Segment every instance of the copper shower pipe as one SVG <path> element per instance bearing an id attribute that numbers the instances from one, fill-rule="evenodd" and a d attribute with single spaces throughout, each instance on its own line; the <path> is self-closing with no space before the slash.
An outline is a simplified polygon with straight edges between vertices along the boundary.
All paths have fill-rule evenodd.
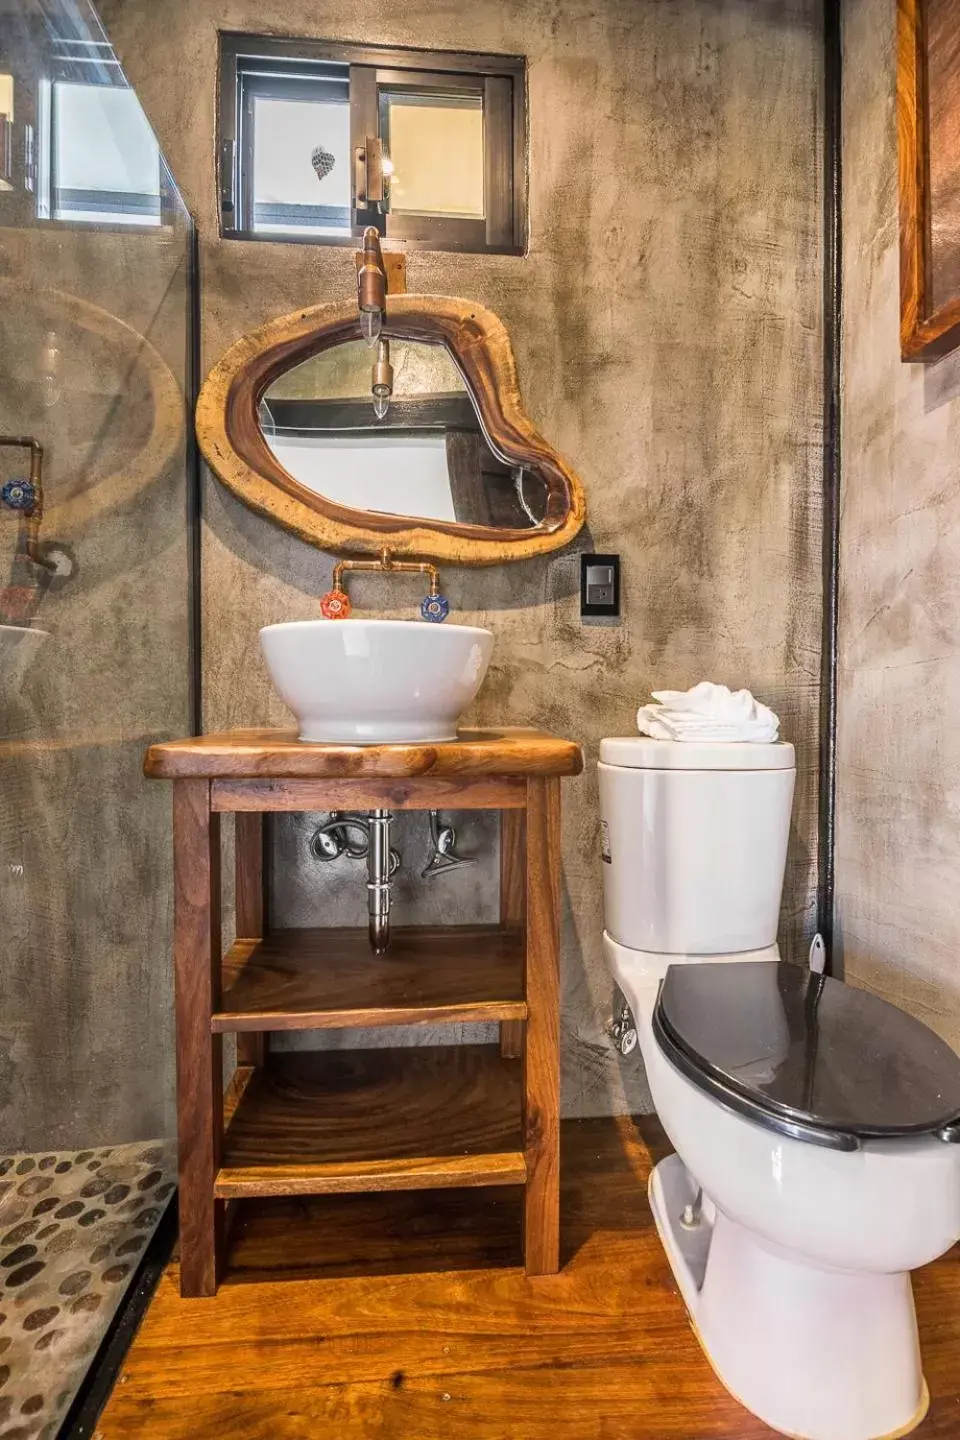
<path id="1" fill-rule="evenodd" d="M 34 513 L 42 515 L 42 482 L 43 448 L 40 442 L 33 437 L 28 436 L 0 435 L 0 446 L 29 449 L 31 453 L 30 472 L 30 482 L 35 491 L 36 499 L 33 509 Z"/>
<path id="2" fill-rule="evenodd" d="M 26 531 L 26 552 L 29 559 L 38 566 L 48 570 L 54 568 L 53 562 L 47 560 L 40 554 L 40 531 L 43 515 L 43 445 L 35 438 L 30 436 L 0 435 L 0 446 L 30 450 L 30 483 L 34 491 L 34 500 L 29 510 L 20 512 Z"/>

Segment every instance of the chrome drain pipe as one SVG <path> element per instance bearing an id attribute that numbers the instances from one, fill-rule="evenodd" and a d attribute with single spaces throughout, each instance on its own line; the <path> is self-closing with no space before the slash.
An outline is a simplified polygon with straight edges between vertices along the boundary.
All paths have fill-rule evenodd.
<path id="1" fill-rule="evenodd" d="M 383 954 L 388 948 L 390 937 L 390 884 L 391 862 L 390 831 L 392 816 L 391 811 L 378 809 L 370 812 L 367 858 L 368 932 L 370 946 L 376 955 Z"/>

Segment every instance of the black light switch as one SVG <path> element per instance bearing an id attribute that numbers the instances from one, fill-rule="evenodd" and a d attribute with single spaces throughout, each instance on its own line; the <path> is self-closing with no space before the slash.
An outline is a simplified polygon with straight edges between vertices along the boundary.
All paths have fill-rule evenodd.
<path id="1" fill-rule="evenodd" d="M 618 617 L 620 613 L 620 556 L 616 554 L 581 554 L 581 583 L 580 587 L 581 617 Z"/>

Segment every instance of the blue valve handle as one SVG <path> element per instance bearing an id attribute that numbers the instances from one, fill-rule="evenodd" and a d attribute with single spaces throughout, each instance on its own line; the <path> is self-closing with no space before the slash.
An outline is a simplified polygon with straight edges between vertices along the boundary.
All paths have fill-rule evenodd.
<path id="1" fill-rule="evenodd" d="M 0 498 L 5 506 L 16 511 L 29 512 L 35 507 L 37 495 L 36 487 L 29 479 L 15 478 L 6 482 L 0 490 Z"/>
<path id="2" fill-rule="evenodd" d="M 423 620 L 441 624 L 447 617 L 450 609 L 449 600 L 443 595 L 439 593 L 435 595 L 428 595 L 421 601 L 420 612 Z"/>

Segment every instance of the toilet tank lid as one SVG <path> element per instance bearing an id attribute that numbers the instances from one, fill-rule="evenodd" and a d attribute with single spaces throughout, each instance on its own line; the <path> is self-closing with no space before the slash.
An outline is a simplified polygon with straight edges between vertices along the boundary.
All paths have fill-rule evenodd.
<path id="1" fill-rule="evenodd" d="M 734 771 L 791 769 L 795 767 L 795 751 L 792 744 L 782 741 L 771 743 L 733 742 L 684 742 L 654 739 L 641 736 L 627 736 L 601 739 L 599 757 L 602 764 L 625 768 L 685 770 L 689 771 L 718 770 Z"/>

